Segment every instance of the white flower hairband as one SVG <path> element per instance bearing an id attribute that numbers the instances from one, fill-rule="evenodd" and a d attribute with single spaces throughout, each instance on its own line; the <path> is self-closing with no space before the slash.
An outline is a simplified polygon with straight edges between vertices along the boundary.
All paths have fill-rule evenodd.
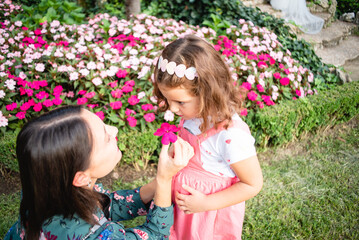
<path id="1" fill-rule="evenodd" d="M 180 78 L 184 77 L 185 75 L 188 80 L 194 80 L 194 78 L 198 76 L 196 70 L 197 69 L 193 67 L 185 68 L 187 67 L 183 64 L 179 64 L 178 66 L 175 62 L 168 62 L 168 60 L 162 58 L 164 57 L 160 56 L 158 64 L 158 69 L 162 69 L 160 70 L 163 72 L 167 71 L 168 74 L 173 75 L 174 73 Z"/>

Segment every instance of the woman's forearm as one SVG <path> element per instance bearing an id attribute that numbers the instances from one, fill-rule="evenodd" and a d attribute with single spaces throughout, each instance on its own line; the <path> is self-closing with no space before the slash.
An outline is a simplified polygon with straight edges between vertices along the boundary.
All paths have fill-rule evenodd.
<path id="1" fill-rule="evenodd" d="M 172 179 L 165 179 L 157 178 L 156 181 L 156 190 L 154 202 L 157 206 L 162 207 L 168 207 L 172 205 L 171 194 Z"/>
<path id="2" fill-rule="evenodd" d="M 140 188 L 140 196 L 142 201 L 146 204 L 152 200 L 154 198 L 156 190 L 156 183 L 157 185 L 156 178 L 149 183 L 145 185 Z"/>

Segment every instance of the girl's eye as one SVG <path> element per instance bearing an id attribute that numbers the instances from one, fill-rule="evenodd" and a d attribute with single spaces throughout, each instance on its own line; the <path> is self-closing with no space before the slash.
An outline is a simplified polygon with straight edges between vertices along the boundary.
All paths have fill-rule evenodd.
<path id="1" fill-rule="evenodd" d="M 182 102 L 178 102 L 179 105 L 184 105 L 186 103 Z"/>

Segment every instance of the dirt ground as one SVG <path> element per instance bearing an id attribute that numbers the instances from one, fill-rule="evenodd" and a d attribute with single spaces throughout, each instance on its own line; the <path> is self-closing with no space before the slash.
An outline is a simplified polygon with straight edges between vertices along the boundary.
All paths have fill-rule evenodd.
<path id="1" fill-rule="evenodd" d="M 279 148 L 274 149 L 270 148 L 264 152 L 257 155 L 260 161 L 270 162 L 274 159 L 277 161 L 290 155 L 295 156 L 306 152 L 305 147 L 309 142 L 316 141 L 317 137 L 334 137 L 344 141 L 339 136 L 341 132 L 352 131 L 350 130 L 359 127 L 359 115 L 348 122 L 347 123 L 339 124 L 331 128 L 324 129 L 314 136 L 309 134 L 301 139 L 300 141 L 293 142 Z M 115 170 L 105 177 L 98 180 L 106 187 L 110 187 L 116 179 L 121 179 L 122 182 L 132 182 L 145 176 L 150 178 L 155 176 L 156 172 L 156 169 L 154 165 L 150 165 L 146 170 L 140 171 L 136 171 L 133 166 L 124 165 L 116 168 Z M 18 173 L 10 172 L 5 169 L 0 169 L 0 194 L 9 194 L 20 191 L 21 185 Z"/>

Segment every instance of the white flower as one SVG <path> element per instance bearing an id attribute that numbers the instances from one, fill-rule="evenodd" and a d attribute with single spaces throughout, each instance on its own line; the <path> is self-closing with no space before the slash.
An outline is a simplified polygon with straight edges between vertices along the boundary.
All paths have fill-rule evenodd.
<path id="1" fill-rule="evenodd" d="M 96 63 L 92 61 L 87 64 L 87 67 L 89 70 L 94 69 L 92 70 L 96 69 Z"/>
<path id="2" fill-rule="evenodd" d="M 70 75 L 70 79 L 71 81 L 76 80 L 77 80 L 79 76 L 78 72 L 72 72 Z"/>
<path id="3" fill-rule="evenodd" d="M 142 92 L 139 92 L 137 96 L 139 100 L 140 99 L 141 99 L 146 96 L 146 93 L 144 91 L 140 91 Z"/>
<path id="4" fill-rule="evenodd" d="M 172 111 L 168 110 L 167 110 L 164 115 L 164 119 L 167 121 L 173 121 L 174 119 L 174 115 Z"/>
<path id="5" fill-rule="evenodd" d="M 45 67 L 43 63 L 37 63 L 39 64 L 35 64 L 35 70 L 39 72 L 43 72 L 45 69 Z"/>
<path id="6" fill-rule="evenodd" d="M 155 96 L 151 96 L 150 99 L 153 103 L 157 103 L 157 98 Z"/>
<path id="7" fill-rule="evenodd" d="M 251 83 L 249 84 L 254 84 L 255 82 L 255 76 L 253 75 L 249 75 L 247 79 L 247 82 Z"/>
<path id="8" fill-rule="evenodd" d="M 8 124 L 8 119 L 4 116 L 3 115 L 1 110 L 0 112 L 0 127 L 6 127 Z"/>
<path id="9" fill-rule="evenodd" d="M 10 90 L 14 90 L 15 88 L 16 82 L 14 80 L 10 79 L 9 79 L 5 81 L 5 86 Z"/>
<path id="10" fill-rule="evenodd" d="M 51 22 L 50 26 L 53 28 L 60 26 L 60 22 L 57 20 L 55 20 Z"/>
<path id="11" fill-rule="evenodd" d="M 0 90 L 0 98 L 4 98 L 5 96 L 5 92 L 2 90 Z"/>
<path id="12" fill-rule="evenodd" d="M 75 59 L 75 55 L 72 53 L 67 53 L 66 56 L 67 59 L 71 60 Z"/>
<path id="13" fill-rule="evenodd" d="M 116 34 L 116 30 L 111 28 L 111 30 L 110 28 L 108 32 L 111 37 L 115 35 Z"/>
<path id="14" fill-rule="evenodd" d="M 102 83 L 102 82 L 101 78 L 97 77 L 93 79 L 92 82 L 95 86 L 101 85 Z"/>
<path id="15" fill-rule="evenodd" d="M 87 76 L 90 72 L 86 69 L 82 69 L 79 71 L 83 76 Z"/>
<path id="16" fill-rule="evenodd" d="M 19 27 L 23 26 L 22 25 L 22 22 L 20 21 L 16 21 L 14 24 Z"/>

